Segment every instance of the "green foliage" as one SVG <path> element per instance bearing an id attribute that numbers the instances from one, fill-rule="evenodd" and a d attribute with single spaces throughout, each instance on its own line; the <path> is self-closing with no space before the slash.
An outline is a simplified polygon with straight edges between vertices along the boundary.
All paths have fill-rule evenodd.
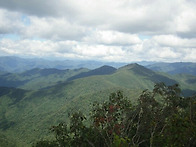
<path id="1" fill-rule="evenodd" d="M 16 142 L 4 135 L 0 133 L 0 147 L 15 147 L 16 145 L 15 146 Z"/>
<path id="2" fill-rule="evenodd" d="M 143 147 L 154 146 L 196 146 L 196 98 L 194 97 L 185 98 L 181 96 L 181 91 L 178 84 L 171 86 L 167 86 L 163 83 L 155 84 L 153 91 L 144 90 L 139 99 L 137 104 L 133 105 L 126 97 L 124 97 L 122 92 L 118 91 L 110 95 L 109 100 L 102 103 L 94 103 L 89 120 L 80 112 L 73 113 L 70 117 L 70 124 L 62 123 L 52 127 L 51 131 L 55 134 L 55 141 L 44 141 L 38 142 L 35 146 L 43 145 L 54 146 L 90 146 L 97 147 L 101 146 L 106 147 L 118 147 L 139 146 Z"/>

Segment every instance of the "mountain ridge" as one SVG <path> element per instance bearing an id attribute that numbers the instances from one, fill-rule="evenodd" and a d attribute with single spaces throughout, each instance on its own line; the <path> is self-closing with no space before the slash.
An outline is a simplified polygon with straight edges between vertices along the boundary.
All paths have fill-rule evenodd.
<path id="1" fill-rule="evenodd" d="M 14 73 L 18 73 L 35 68 L 42 68 L 40 69 L 47 68 L 54 68 L 62 70 L 67 69 L 73 69 L 82 68 L 95 69 L 105 65 L 108 65 L 117 68 L 119 68 L 128 64 L 129 63 L 113 62 L 92 61 L 87 61 L 83 60 L 79 61 L 80 60 L 50 60 L 38 58 L 23 58 L 15 56 L 0 56 L 0 71 L 4 71 Z M 176 62 L 170 63 L 162 62 L 142 61 L 138 62 L 137 63 L 146 67 L 154 71 L 165 72 L 171 74 L 178 74 L 182 73 L 196 75 L 196 63 L 192 62 Z"/>
<path id="2" fill-rule="evenodd" d="M 67 79 L 79 73 L 89 71 L 88 69 L 83 68 L 71 70 L 67 69 L 65 70 L 53 69 L 44 69 L 37 68 L 29 70 L 21 73 L 12 73 L 0 72 L 0 86 L 14 87 L 34 90 L 37 89 L 41 88 L 45 88 L 48 86 L 54 85 L 60 82 L 66 81 Z"/>
<path id="3" fill-rule="evenodd" d="M 90 77 L 88 76 L 102 75 L 106 75 L 113 74 L 117 69 L 111 66 L 105 65 L 103 66 L 102 66 L 93 70 L 92 70 L 85 72 L 79 74 L 72 77 L 68 78 L 68 81 L 74 80 L 79 78 Z"/>
<path id="4" fill-rule="evenodd" d="M 35 68 L 48 68 L 65 69 L 72 69 L 83 68 L 94 69 L 102 66 L 107 65 L 113 66 L 117 68 L 122 66 L 126 64 L 126 63 L 107 62 L 98 61 L 78 60 L 50 60 L 38 58 L 22 58 L 14 56 L 0 56 L 0 70 L 3 71 L 9 72 L 18 73 Z"/>
<path id="5" fill-rule="evenodd" d="M 190 62 L 182 62 L 166 63 L 162 62 L 160 63 L 156 63 L 146 66 L 148 68 L 155 71 L 165 72 L 171 74 L 187 74 L 196 75 L 196 63 Z"/>

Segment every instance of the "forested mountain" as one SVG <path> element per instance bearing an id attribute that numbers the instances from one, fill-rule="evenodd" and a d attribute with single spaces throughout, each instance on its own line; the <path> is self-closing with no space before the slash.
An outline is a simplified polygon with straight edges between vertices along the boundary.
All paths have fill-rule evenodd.
<path id="1" fill-rule="evenodd" d="M 155 71 L 165 72 L 167 73 L 174 74 L 178 74 L 182 73 L 183 74 L 187 74 L 196 75 L 196 63 L 186 62 L 178 62 L 174 63 L 156 63 L 149 65 L 146 66 L 146 67 Z"/>
<path id="2" fill-rule="evenodd" d="M 87 117 L 80 111 L 72 112 L 69 116 L 69 121 L 62 122 L 57 125 L 52 126 L 50 129 L 55 136 L 53 139 L 41 140 L 34 144 L 35 147 L 41 147 L 45 146 L 48 147 L 80 146 L 84 147 L 88 146 L 99 147 L 117 147 L 121 146 L 126 147 L 135 146 L 139 147 L 166 146 L 186 146 L 191 147 L 196 145 L 196 96 L 186 97 L 181 96 L 181 91 L 178 84 L 167 86 L 163 83 L 159 83 L 154 85 L 153 91 L 144 90 L 139 97 L 136 104 L 133 105 L 132 101 L 126 98 L 121 91 L 118 91 L 110 94 L 109 100 L 101 103 L 94 103 L 89 115 L 91 117 Z"/>
<path id="3" fill-rule="evenodd" d="M 86 72 L 90 70 L 84 68 L 76 69 L 68 70 L 70 69 L 65 70 L 61 70 L 52 68 L 48 69 L 42 69 L 36 68 L 34 69 L 28 70 L 24 72 L 20 73 L 14 73 L 0 72 L 0 86 L 11 87 L 21 88 L 26 89 L 36 90 L 37 89 L 46 88 L 46 87 L 54 85 L 60 82 L 66 81 L 69 78 L 79 74 L 80 73 Z"/>
<path id="4" fill-rule="evenodd" d="M 152 90 L 155 83 L 163 82 L 168 85 L 172 85 L 178 82 L 186 95 L 194 94 L 196 87 L 196 77 L 187 75 L 178 76 L 174 76 L 163 73 L 158 73 L 137 64 L 130 64 L 117 69 L 107 65 L 93 70 L 85 69 L 69 70 L 47 69 L 34 69 L 20 73 L 6 73 L 4 72 L 0 73 L 1 82 L 0 95 L 0 132 L 7 140 L 11 140 L 20 146 L 29 146 L 38 139 L 43 139 L 46 135 L 47 139 L 53 137 L 48 134 L 48 129 L 51 125 L 55 125 L 63 121 L 67 120 L 67 114 L 75 110 L 81 110 L 84 114 L 88 116 L 90 107 L 94 101 L 102 102 L 108 99 L 109 94 L 118 90 L 122 90 L 127 97 L 135 103 L 143 90 L 148 89 Z"/>
<path id="5" fill-rule="evenodd" d="M 72 80 L 76 79 L 81 78 L 92 76 L 99 75 L 106 75 L 113 74 L 117 69 L 113 67 L 109 66 L 102 66 L 102 67 L 92 70 L 91 70 L 87 72 L 83 72 L 74 76 L 69 78 L 68 80 Z"/>

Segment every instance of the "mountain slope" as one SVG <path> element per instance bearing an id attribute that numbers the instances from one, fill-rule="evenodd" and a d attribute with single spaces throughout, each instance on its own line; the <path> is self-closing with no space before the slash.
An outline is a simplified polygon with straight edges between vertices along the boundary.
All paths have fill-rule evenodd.
<path id="1" fill-rule="evenodd" d="M 196 76 L 192 75 L 182 74 L 178 74 L 172 75 L 164 73 L 159 73 L 162 75 L 171 79 L 174 79 L 180 86 L 182 90 L 182 94 L 185 96 L 196 95 Z"/>
<path id="2" fill-rule="evenodd" d="M 148 80 L 155 83 L 163 82 L 168 85 L 171 85 L 176 83 L 178 82 L 168 77 L 155 72 L 149 69 L 145 68 L 145 67 L 140 65 L 136 63 L 134 64 L 130 64 L 123 67 L 118 70 L 125 70 L 125 71 L 127 70 L 133 73 L 133 75 L 139 76 L 138 78 Z"/>
<path id="3" fill-rule="evenodd" d="M 82 68 L 80 69 L 69 70 L 47 69 L 42 69 L 36 68 L 20 73 L 12 73 L 0 72 L 0 86 L 9 87 L 15 87 L 19 88 L 28 89 L 34 90 L 44 88 L 57 84 L 57 83 L 66 81 L 69 78 L 80 73 L 90 71 L 87 69 Z"/>
<path id="4" fill-rule="evenodd" d="M 105 66 L 107 65 L 103 66 L 99 68 L 85 72 L 78 74 L 72 77 L 68 78 L 68 81 L 76 79 L 81 78 L 92 76 L 99 75 L 106 75 L 113 74 L 117 69 L 113 67 L 109 66 Z"/>

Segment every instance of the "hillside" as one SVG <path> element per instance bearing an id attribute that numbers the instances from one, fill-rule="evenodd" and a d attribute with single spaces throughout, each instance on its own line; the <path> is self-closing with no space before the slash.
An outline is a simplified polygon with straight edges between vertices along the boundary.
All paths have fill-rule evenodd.
<path id="1" fill-rule="evenodd" d="M 89 76 L 102 75 L 109 75 L 114 73 L 117 69 L 113 67 L 109 66 L 105 66 L 107 65 L 103 66 L 99 68 L 85 72 L 83 72 L 74 76 L 73 76 L 69 78 L 68 77 L 68 81 L 73 80 L 80 78 L 89 77 Z"/>
<path id="2" fill-rule="evenodd" d="M 66 81 L 68 78 L 72 77 L 81 73 L 89 71 L 89 70 L 84 68 L 69 70 L 70 69 L 65 70 L 61 70 L 52 68 L 48 69 L 42 69 L 36 68 L 34 69 L 28 70 L 24 72 L 20 73 L 14 73 L 0 72 L 0 86 L 9 87 L 24 88 L 22 89 L 36 90 L 48 87 L 49 86 L 55 85 L 55 84 Z"/>
<path id="3" fill-rule="evenodd" d="M 196 76 L 192 75 L 182 74 L 178 74 L 172 75 L 164 73 L 159 73 L 162 75 L 167 77 L 171 79 L 173 79 L 178 82 L 182 90 L 182 94 L 185 96 L 196 95 Z"/>
<path id="4" fill-rule="evenodd" d="M 14 88 L 1 87 L 0 90 L 0 117 L 1 122 L 0 133 L 10 140 L 12 140 L 20 146 L 28 146 L 37 140 L 43 139 L 43 136 L 52 137 L 48 135 L 48 128 L 52 125 L 57 124 L 67 119 L 67 113 L 80 110 L 84 112 L 87 116 L 91 106 L 94 101 L 103 101 L 107 100 L 110 93 L 121 89 L 127 97 L 135 102 L 138 98 L 139 94 L 145 89 L 153 89 L 154 83 L 160 82 L 164 82 L 168 84 L 173 84 L 177 82 L 181 82 L 191 90 L 196 89 L 196 86 L 194 82 L 190 82 L 185 75 L 180 81 L 178 77 L 174 78 L 166 74 L 157 73 L 137 64 L 131 64 L 118 69 L 106 66 L 94 70 L 82 72 L 87 74 L 85 76 L 78 78 L 73 78 L 78 75 L 76 74 L 68 77 L 74 79 L 72 80 L 62 82 L 43 89 L 31 90 L 25 90 Z M 22 72 L 24 77 L 28 76 L 36 78 L 29 83 L 33 82 L 37 78 L 41 82 L 39 78 L 41 74 L 49 76 L 48 79 L 51 79 L 50 75 L 55 73 L 57 77 L 66 74 L 61 71 L 53 69 L 42 70 L 38 69 L 34 69 L 33 71 Z M 191 79 L 196 79 L 196 77 L 192 75 Z M 105 71 L 101 69 L 109 69 Z"/>

